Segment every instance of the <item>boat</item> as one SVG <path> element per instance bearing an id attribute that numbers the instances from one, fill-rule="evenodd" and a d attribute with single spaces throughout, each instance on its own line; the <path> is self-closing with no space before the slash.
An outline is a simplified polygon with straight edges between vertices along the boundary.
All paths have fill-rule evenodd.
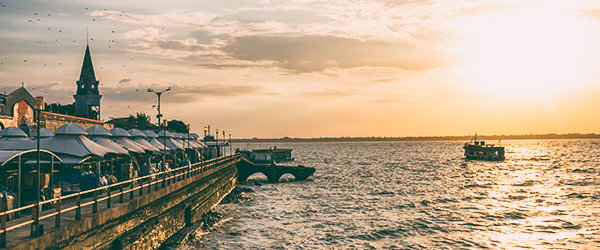
<path id="1" fill-rule="evenodd" d="M 265 163 L 272 164 L 291 162 L 295 160 L 291 155 L 292 149 L 279 149 L 275 146 L 268 149 L 255 149 L 251 151 L 247 150 L 243 150 L 239 151 L 242 157 L 254 163 Z"/>
<path id="2" fill-rule="evenodd" d="M 474 137 L 470 142 L 465 143 L 464 147 L 465 151 L 464 155 L 466 159 L 473 160 L 499 161 L 505 160 L 505 151 L 503 146 L 497 146 L 493 144 L 486 144 L 485 141 L 478 141 L 476 133 Z"/>

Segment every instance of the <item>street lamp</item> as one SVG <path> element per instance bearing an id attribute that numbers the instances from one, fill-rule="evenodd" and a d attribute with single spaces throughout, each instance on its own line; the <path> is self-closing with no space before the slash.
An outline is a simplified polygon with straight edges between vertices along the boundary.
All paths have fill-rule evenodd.
<path id="1" fill-rule="evenodd" d="M 165 187 L 166 185 L 166 144 L 166 129 L 168 126 L 168 122 L 165 118 L 165 120 L 163 120 L 163 124 L 162 124 L 164 128 L 162 131 L 163 133 L 163 148 L 164 146 L 163 153 L 162 162 L 163 178 L 163 182 L 162 186 Z"/>
<path id="2" fill-rule="evenodd" d="M 171 90 L 171 87 L 168 88 L 164 90 L 158 92 L 153 90 L 152 88 L 148 88 L 147 92 L 151 92 L 156 94 L 158 98 L 158 105 L 157 109 L 158 111 L 157 120 L 160 128 L 160 123 L 162 115 L 161 116 L 160 105 L 160 98 L 162 93 L 167 92 Z"/>
<path id="3" fill-rule="evenodd" d="M 219 130 L 217 128 L 216 131 L 216 143 L 217 157 L 220 157 L 220 148 L 218 142 L 218 134 Z"/>
<path id="4" fill-rule="evenodd" d="M 232 134 L 230 130 L 229 133 L 229 137 L 230 151 L 230 155 L 233 154 L 232 147 L 231 136 Z"/>
<path id="5" fill-rule="evenodd" d="M 40 187 L 40 173 L 41 169 L 40 160 L 40 119 L 41 111 L 45 109 L 45 104 L 44 97 L 40 96 L 35 97 L 35 103 L 34 107 L 37 112 L 37 192 L 36 201 L 35 216 L 35 220 L 32 226 L 32 236 L 36 236 L 40 235 L 39 214 L 40 216 L 40 198 L 41 194 Z"/>
<path id="6" fill-rule="evenodd" d="M 206 127 L 204 127 L 204 137 L 208 136 L 207 135 L 207 132 L 208 128 Z"/>
<path id="7" fill-rule="evenodd" d="M 223 132 L 224 147 L 224 152 L 223 156 L 227 155 L 226 154 L 226 150 L 225 146 L 226 140 L 225 132 L 223 129 L 222 134 Z"/>

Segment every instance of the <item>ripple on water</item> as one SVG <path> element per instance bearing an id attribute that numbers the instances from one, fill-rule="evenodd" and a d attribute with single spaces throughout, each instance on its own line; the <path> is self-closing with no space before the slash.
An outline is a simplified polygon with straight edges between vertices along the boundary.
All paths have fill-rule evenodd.
<path id="1" fill-rule="evenodd" d="M 250 144 L 253 148 L 277 147 L 294 149 L 294 156 L 300 164 L 316 167 L 317 171 L 310 182 L 262 183 L 253 187 L 255 200 L 238 206 L 237 211 L 227 216 L 235 218 L 208 234 L 200 235 L 183 248 L 218 249 L 503 249 L 592 249 L 600 244 L 600 202 L 599 182 L 596 174 L 600 172 L 600 140 L 533 140 L 529 141 L 501 141 L 507 152 L 507 160 L 503 162 L 470 161 L 462 159 L 462 142 L 414 142 Z"/>

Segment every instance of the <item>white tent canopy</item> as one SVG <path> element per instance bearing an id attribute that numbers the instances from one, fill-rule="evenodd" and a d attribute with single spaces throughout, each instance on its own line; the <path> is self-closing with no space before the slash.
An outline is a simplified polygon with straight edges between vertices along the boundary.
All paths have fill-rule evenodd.
<path id="1" fill-rule="evenodd" d="M 147 141 L 146 140 L 146 135 L 142 132 L 139 130 L 135 129 L 131 129 L 127 131 L 131 136 L 131 140 L 143 147 L 146 151 L 150 151 L 154 153 L 160 153 L 160 149 L 151 144 Z"/>
<path id="2" fill-rule="evenodd" d="M 116 143 L 109 138 L 112 134 L 105 128 L 101 126 L 92 126 L 85 131 L 88 133 L 88 138 L 94 142 L 105 147 L 112 149 L 122 155 L 129 155 L 129 152 L 124 147 L 119 144 Z"/>
<path id="3" fill-rule="evenodd" d="M 126 138 L 131 136 L 128 132 L 121 128 L 114 128 L 109 132 L 111 133 L 113 137 L 113 141 L 121 145 L 129 151 L 129 152 L 142 154 L 146 152 L 146 150 L 138 144 Z"/>

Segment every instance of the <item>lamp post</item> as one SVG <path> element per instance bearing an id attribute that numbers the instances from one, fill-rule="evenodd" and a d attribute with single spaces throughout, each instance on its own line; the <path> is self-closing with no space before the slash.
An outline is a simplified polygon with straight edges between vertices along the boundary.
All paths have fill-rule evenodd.
<path id="1" fill-rule="evenodd" d="M 229 133 L 228 132 L 229 136 L 230 151 L 230 155 L 234 154 L 233 153 L 232 148 L 231 136 L 232 134 L 230 130 Z"/>
<path id="2" fill-rule="evenodd" d="M 220 149 L 218 143 L 218 134 L 219 130 L 217 128 L 216 130 L 216 143 L 217 157 L 221 156 L 220 155 Z"/>
<path id="3" fill-rule="evenodd" d="M 40 207 L 40 198 L 41 194 L 40 185 L 40 173 L 41 169 L 40 160 L 40 119 L 41 111 L 45 109 L 44 97 L 39 96 L 35 98 L 35 105 L 34 107 L 37 112 L 37 171 L 37 187 L 36 206 L 34 210 L 35 215 L 35 219 L 33 225 L 32 223 L 32 228 L 31 232 L 32 236 L 39 236 L 41 232 L 39 223 Z"/>
<path id="4" fill-rule="evenodd" d="M 165 118 L 165 120 L 163 120 L 163 124 L 162 124 L 164 128 L 163 129 L 163 148 L 164 146 L 163 153 L 162 162 L 163 178 L 163 182 L 162 186 L 165 187 L 166 185 L 166 144 L 166 129 L 168 126 L 168 122 Z"/>
<path id="5" fill-rule="evenodd" d="M 157 120 L 160 128 L 160 123 L 162 115 L 161 116 L 160 105 L 160 98 L 162 94 L 162 93 L 167 92 L 171 90 L 171 87 L 168 88 L 164 90 L 158 92 L 153 90 L 152 88 L 148 88 L 147 92 L 151 92 L 156 94 L 158 98 L 158 104 L 157 109 L 158 111 Z"/>
<path id="6" fill-rule="evenodd" d="M 186 155 L 188 150 L 189 152 L 190 146 L 189 147 L 190 140 L 189 142 L 190 137 L 189 139 L 190 134 L 191 124 L 187 124 L 186 126 L 187 132 L 187 140 Z M 189 157 L 190 159 L 189 155 L 187 157 L 188 161 L 190 160 Z"/>
<path id="7" fill-rule="evenodd" d="M 227 155 L 226 154 L 226 149 L 225 145 L 226 141 L 225 130 L 223 130 L 222 133 L 223 133 L 224 147 L 223 146 L 224 150 L 223 156 Z"/>
<path id="8" fill-rule="evenodd" d="M 207 129 L 208 131 L 207 127 L 204 127 L 204 135 L 206 138 L 207 134 Z"/>

